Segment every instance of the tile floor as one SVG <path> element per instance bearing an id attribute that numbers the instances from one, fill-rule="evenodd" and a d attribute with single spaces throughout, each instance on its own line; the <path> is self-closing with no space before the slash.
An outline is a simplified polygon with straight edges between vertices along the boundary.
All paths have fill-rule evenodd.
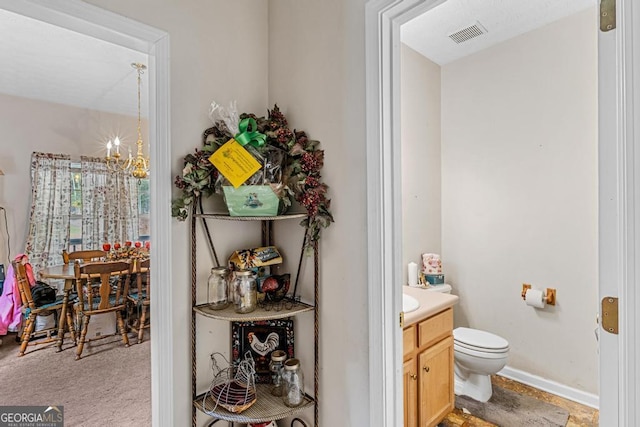
<path id="1" fill-rule="evenodd" d="M 524 394 L 528 395 L 563 408 L 569 411 L 570 415 L 566 427 L 598 427 L 599 415 L 598 410 L 580 404 L 557 396 L 534 388 L 500 376 L 492 376 L 492 383 L 501 387 Z M 462 411 L 456 408 L 445 419 L 440 425 L 444 427 L 495 427 L 495 425 L 470 415 L 462 413 Z M 511 426 L 501 426 L 504 427 L 513 427 Z"/>

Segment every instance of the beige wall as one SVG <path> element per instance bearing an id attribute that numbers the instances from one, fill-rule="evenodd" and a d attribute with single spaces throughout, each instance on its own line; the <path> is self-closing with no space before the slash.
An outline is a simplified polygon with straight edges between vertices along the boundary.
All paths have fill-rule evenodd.
<path id="1" fill-rule="evenodd" d="M 210 103 L 214 100 L 225 105 L 232 100 L 237 100 L 239 109 L 246 111 L 265 112 L 267 106 L 268 58 L 267 2 L 252 0 L 142 0 L 133 2 L 129 0 L 89 0 L 88 2 L 168 32 L 170 37 L 170 64 L 171 152 L 174 160 L 173 169 L 162 174 L 169 181 L 182 170 L 183 156 L 201 144 L 201 132 L 212 125 L 207 116 Z M 173 359 L 179 368 L 173 372 L 175 407 L 175 420 L 163 420 L 166 425 L 183 426 L 190 425 L 191 416 L 190 297 L 190 228 L 188 223 L 174 221 L 172 225 L 172 278 L 164 285 L 172 286 L 174 314 L 173 325 Z M 230 341 L 228 336 L 229 326 L 223 322 L 203 321 L 199 330 L 197 353 L 199 370 L 198 389 L 203 392 L 212 379 L 208 357 L 214 349 L 228 351 Z M 239 229 L 224 223 L 211 223 L 219 256 L 224 259 L 232 250 L 259 244 L 259 226 Z M 200 238 L 198 254 L 198 283 L 199 303 L 206 300 L 206 278 L 213 263 L 204 241 Z M 206 418 L 199 415 L 198 425 L 204 425 Z M 199 226 L 199 235 L 204 234 Z"/>
<path id="2" fill-rule="evenodd" d="M 79 161 L 81 155 L 98 156 L 104 155 L 106 141 L 118 134 L 125 145 L 134 147 L 137 136 L 137 118 L 47 102 L 0 94 L 0 129 L 2 153 L 0 160 L 0 168 L 6 174 L 0 178 L 0 206 L 4 206 L 7 211 L 8 232 L 11 240 L 11 256 L 24 251 L 28 229 L 31 199 L 30 160 L 33 151 L 67 154 L 72 155 L 72 160 Z M 4 222 L 4 217 L 0 217 L 0 263 L 7 263 L 7 233 Z M 143 125 L 143 137 L 146 141 L 146 125 Z"/>
<path id="3" fill-rule="evenodd" d="M 509 366 L 597 395 L 597 345 L 594 335 L 597 310 L 598 246 L 597 229 L 597 14 L 594 8 L 559 21 L 442 68 L 442 248 L 445 273 L 461 299 L 456 311 L 456 325 L 468 325 L 494 332 L 506 338 L 510 344 Z M 526 306 L 519 295 L 524 281 L 539 289 L 553 286 L 558 292 L 558 305 L 542 310 Z"/>
<path id="4" fill-rule="evenodd" d="M 293 127 L 307 131 L 312 138 L 320 140 L 325 153 L 323 176 L 328 186 L 336 222 L 323 233 L 320 246 L 321 258 L 321 317 L 320 426 L 368 426 L 368 349 L 366 259 L 366 216 L 364 82 L 363 1 L 346 2 L 338 0 L 272 0 L 269 5 L 269 101 L 282 107 Z M 312 352 L 308 338 L 311 316 L 301 319 L 296 337 L 307 341 L 296 348 L 306 365 L 307 385 L 312 385 Z M 297 251 L 302 237 L 297 224 L 287 224 L 295 233 L 291 241 Z M 308 295 L 312 288 L 308 280 L 304 285 Z M 308 420 L 314 420 L 310 412 L 304 416 Z"/>
<path id="5" fill-rule="evenodd" d="M 441 67 L 404 44 L 401 50 L 401 117 L 402 189 L 403 284 L 407 283 L 407 264 L 412 261 L 421 266 L 421 253 L 441 253 L 441 149 L 440 145 L 441 131 Z"/>
<path id="6" fill-rule="evenodd" d="M 88 2 L 166 31 L 170 34 L 171 76 L 171 148 L 174 161 L 173 169 L 165 174 L 170 181 L 181 170 L 183 156 L 201 143 L 201 132 L 211 124 L 206 116 L 211 100 L 224 104 L 236 99 L 241 110 L 263 113 L 277 101 L 294 125 L 321 141 L 326 153 L 324 175 L 330 189 L 336 223 L 324 233 L 321 245 L 322 314 L 321 329 L 321 425 L 368 425 L 368 344 L 366 274 L 366 206 L 364 126 L 364 0 L 345 2 L 334 0 L 324 2 L 277 0 L 266 1 L 244 0 L 236 1 L 164 0 L 160 1 L 88 0 Z M 172 227 L 172 285 L 174 313 L 173 331 L 174 341 L 173 357 L 179 369 L 173 372 L 176 419 L 164 422 L 173 425 L 189 425 L 191 410 L 190 382 L 191 374 L 190 353 L 189 226 L 175 221 Z M 228 324 L 199 320 L 198 355 L 198 388 L 201 392 L 209 384 L 208 357 L 213 349 L 225 351 L 229 347 Z M 224 259 L 232 250 L 259 244 L 259 228 L 244 224 L 241 230 L 226 224 L 209 224 L 213 226 L 219 256 Z M 302 356 L 309 385 L 313 376 L 311 359 L 312 345 L 310 330 L 302 328 L 310 323 L 310 315 L 296 331 L 296 350 Z M 204 284 L 212 263 L 203 239 L 198 240 L 198 291 L 202 302 L 206 296 Z M 283 246 L 287 258 L 298 253 L 301 240 L 300 227 L 293 222 L 276 229 L 277 236 L 292 234 L 291 244 Z M 308 295 L 312 285 L 307 281 L 302 293 Z M 306 275 L 308 280 L 312 264 L 307 264 Z M 204 417 L 199 416 L 198 425 L 205 425 Z"/>

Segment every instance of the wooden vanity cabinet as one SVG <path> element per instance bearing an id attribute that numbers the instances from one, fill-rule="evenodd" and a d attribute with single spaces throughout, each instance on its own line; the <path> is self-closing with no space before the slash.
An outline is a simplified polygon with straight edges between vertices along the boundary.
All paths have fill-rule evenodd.
<path id="1" fill-rule="evenodd" d="M 403 347 L 404 427 L 429 427 L 436 426 L 454 408 L 453 349 L 453 310 L 449 308 L 403 329 Z"/>

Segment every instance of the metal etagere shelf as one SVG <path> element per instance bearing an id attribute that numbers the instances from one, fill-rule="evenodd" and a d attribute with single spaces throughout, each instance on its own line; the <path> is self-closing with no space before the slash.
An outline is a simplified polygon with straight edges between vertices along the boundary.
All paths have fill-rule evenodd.
<path id="1" fill-rule="evenodd" d="M 286 299 L 279 306 L 265 305 L 248 314 L 238 314 L 231 308 L 217 311 L 211 309 L 205 304 L 197 305 L 196 292 L 197 269 L 196 260 L 196 228 L 197 220 L 201 219 L 208 236 L 217 263 L 217 258 L 206 220 L 245 221 L 262 221 L 262 246 L 273 246 L 273 221 L 305 218 L 307 214 L 299 213 L 269 217 L 232 217 L 227 214 L 217 213 L 196 213 L 195 208 L 198 203 L 194 203 L 194 209 L 191 216 L 191 250 L 192 320 L 192 396 L 193 400 L 192 425 L 196 426 L 197 409 L 215 419 L 210 425 L 220 420 L 236 423 L 257 423 L 283 419 L 297 414 L 308 408 L 314 407 L 314 426 L 319 427 L 318 389 L 319 385 L 319 308 L 319 260 L 317 243 L 313 245 L 314 270 L 314 305 Z M 204 393 L 198 394 L 196 388 L 197 373 L 196 358 L 196 315 L 229 322 L 236 321 L 253 321 L 289 318 L 305 312 L 314 312 L 314 396 L 306 395 L 304 401 L 300 406 L 293 408 L 285 406 L 281 399 L 271 396 L 269 385 L 257 383 L 256 390 L 257 399 L 255 404 L 239 414 L 230 412 L 222 408 L 215 408 L 214 401 Z"/>

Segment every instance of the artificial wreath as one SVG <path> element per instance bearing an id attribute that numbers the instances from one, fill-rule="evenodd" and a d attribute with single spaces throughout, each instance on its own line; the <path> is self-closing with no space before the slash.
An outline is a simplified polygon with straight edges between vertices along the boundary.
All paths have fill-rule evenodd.
<path id="1" fill-rule="evenodd" d="M 253 114 L 240 114 L 234 118 L 235 107 L 232 103 L 228 111 L 213 102 L 210 116 L 214 122 L 214 126 L 204 131 L 202 147 L 185 156 L 182 174 L 175 177 L 175 186 L 182 191 L 180 196 L 172 201 L 172 216 L 184 221 L 188 215 L 188 207 L 200 198 L 221 192 L 220 183 L 223 178 L 208 159 L 216 150 L 236 135 L 230 129 L 236 122 L 248 119 L 253 119 L 258 132 L 266 137 L 262 146 L 244 146 L 264 165 L 263 169 L 269 169 L 268 174 L 264 170 L 259 172 L 261 179 L 266 179 L 284 206 L 291 206 L 291 196 L 307 210 L 307 218 L 300 223 L 307 229 L 306 246 L 311 246 L 319 239 L 321 229 L 328 227 L 333 220 L 330 210 L 330 200 L 326 196 L 328 186 L 323 182 L 320 174 L 324 161 L 324 151 L 319 148 L 319 141 L 309 139 L 305 132 L 290 129 L 286 118 L 277 106 L 268 111 L 267 117 L 258 117 Z M 281 163 L 271 160 L 275 158 L 281 159 Z"/>

